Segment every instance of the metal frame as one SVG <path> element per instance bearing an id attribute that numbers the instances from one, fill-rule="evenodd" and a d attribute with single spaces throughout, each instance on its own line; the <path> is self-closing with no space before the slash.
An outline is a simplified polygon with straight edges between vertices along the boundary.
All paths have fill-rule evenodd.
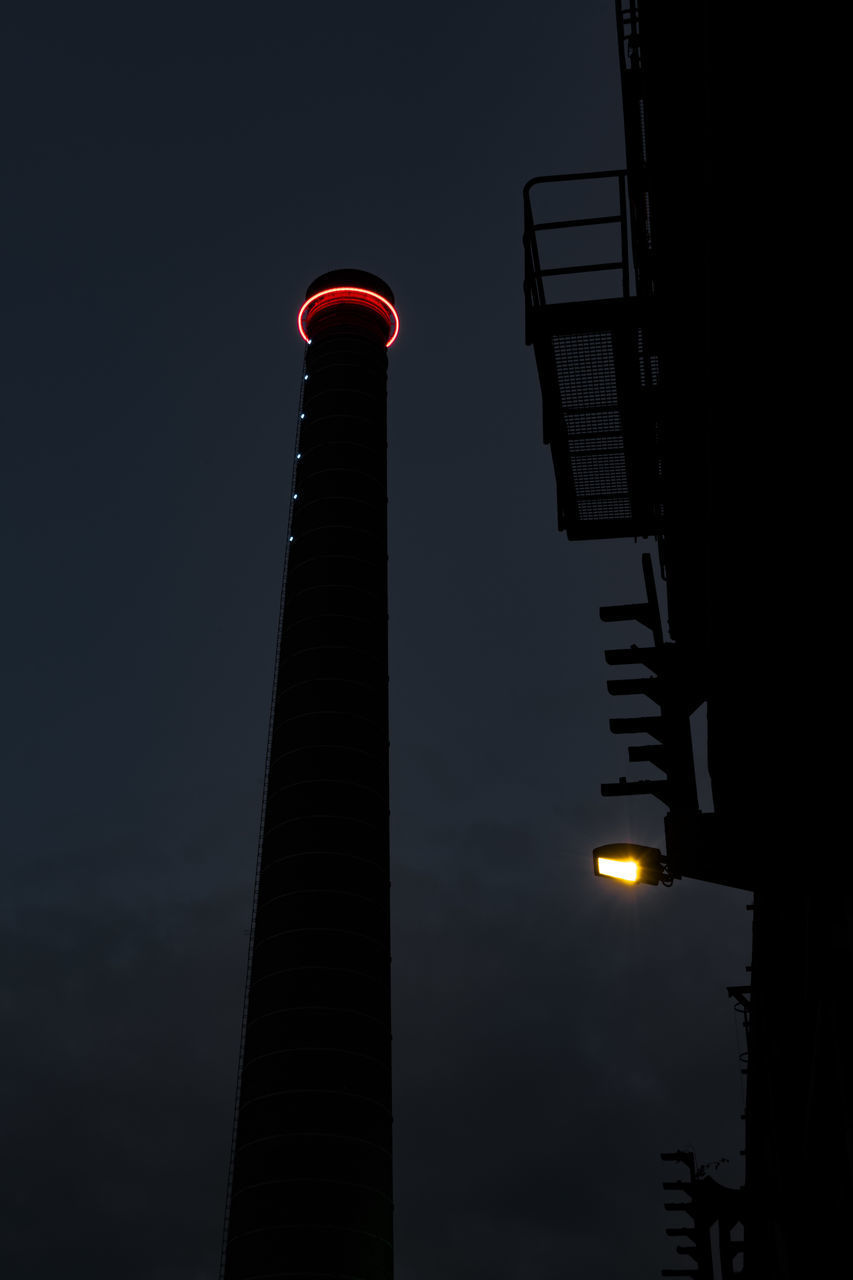
<path id="1" fill-rule="evenodd" d="M 524 293 L 527 317 L 535 309 L 548 305 L 545 290 L 544 279 L 551 277 L 606 271 L 620 271 L 623 297 L 630 297 L 630 264 L 626 170 L 605 170 L 580 173 L 538 176 L 528 181 L 523 188 L 524 214 L 524 228 L 523 239 L 525 258 Z M 534 187 L 547 184 L 575 182 L 616 178 L 618 185 L 619 210 L 617 214 L 602 217 L 571 219 L 536 223 L 534 217 L 530 193 Z M 537 232 L 619 223 L 621 256 L 617 261 L 542 269 L 540 259 L 537 238 Z"/>

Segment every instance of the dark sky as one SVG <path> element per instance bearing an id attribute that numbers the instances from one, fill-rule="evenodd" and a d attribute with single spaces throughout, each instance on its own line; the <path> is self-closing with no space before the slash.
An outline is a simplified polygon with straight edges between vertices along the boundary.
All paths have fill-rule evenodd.
<path id="1" fill-rule="evenodd" d="M 2 931 L 3 1104 L 0 1272 L 17 1280 L 211 1280 L 218 1264 L 290 472 L 302 356 L 294 315 L 310 279 L 340 265 L 375 271 L 396 291 L 403 331 L 390 356 L 391 719 L 397 1280 L 648 1280 L 676 1260 L 664 1235 L 659 1151 L 687 1145 L 739 1183 L 742 1035 L 724 986 L 744 981 L 749 945 L 747 894 L 694 883 L 634 891 L 592 877 L 590 848 L 611 839 L 662 843 L 662 808 L 653 800 L 601 800 L 598 784 L 628 772 L 624 740 L 608 734 L 607 717 L 635 709 L 608 698 L 602 649 L 643 639 L 631 625 L 601 625 L 598 606 L 641 597 L 640 548 L 630 543 L 570 544 L 556 530 L 554 489 L 532 352 L 523 345 L 521 187 L 533 174 L 620 166 L 623 159 L 615 20 L 610 0 L 514 4 L 70 3 L 11 4 L 0 29 L 4 133 L 3 268 L 4 779 Z"/>

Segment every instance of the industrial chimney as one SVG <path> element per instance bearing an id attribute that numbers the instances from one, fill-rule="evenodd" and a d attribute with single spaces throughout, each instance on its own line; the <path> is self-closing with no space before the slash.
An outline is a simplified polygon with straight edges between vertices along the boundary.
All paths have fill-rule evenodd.
<path id="1" fill-rule="evenodd" d="M 297 322 L 307 344 L 271 727 L 221 1276 L 226 1280 L 347 1276 L 351 1280 L 390 1280 L 393 1274 L 389 888 L 386 352 L 400 327 L 391 290 L 377 277 L 355 269 L 321 275 L 309 288 Z"/>

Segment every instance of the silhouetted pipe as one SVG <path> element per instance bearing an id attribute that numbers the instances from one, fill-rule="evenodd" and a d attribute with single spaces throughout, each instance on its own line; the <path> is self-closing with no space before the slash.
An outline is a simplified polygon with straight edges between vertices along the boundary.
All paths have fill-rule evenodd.
<path id="1" fill-rule="evenodd" d="M 309 343 L 286 579 L 246 1021 L 224 1266 L 226 1280 L 342 1276 L 367 1280 L 392 1280 L 392 1229 L 387 594 L 386 348 L 397 334 L 392 292 L 380 279 L 360 271 L 336 271 L 312 282 L 298 324 Z"/>

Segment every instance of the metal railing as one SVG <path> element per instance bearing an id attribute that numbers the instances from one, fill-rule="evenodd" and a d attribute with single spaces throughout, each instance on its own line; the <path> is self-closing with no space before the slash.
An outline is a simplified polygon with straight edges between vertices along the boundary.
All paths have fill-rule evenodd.
<path id="1" fill-rule="evenodd" d="M 524 211 L 524 295 L 527 316 L 547 304 L 545 281 L 549 278 L 610 271 L 620 273 L 622 298 L 630 296 L 630 256 L 626 170 L 607 170 L 591 172 L 540 176 L 527 181 L 523 191 Z M 618 212 L 604 216 L 586 217 L 537 222 L 534 215 L 531 194 L 534 188 L 548 184 L 609 180 L 616 182 L 618 193 Z M 542 233 L 605 225 L 617 225 L 619 230 L 619 257 L 603 261 L 580 262 L 570 265 L 542 268 L 538 237 Z"/>

